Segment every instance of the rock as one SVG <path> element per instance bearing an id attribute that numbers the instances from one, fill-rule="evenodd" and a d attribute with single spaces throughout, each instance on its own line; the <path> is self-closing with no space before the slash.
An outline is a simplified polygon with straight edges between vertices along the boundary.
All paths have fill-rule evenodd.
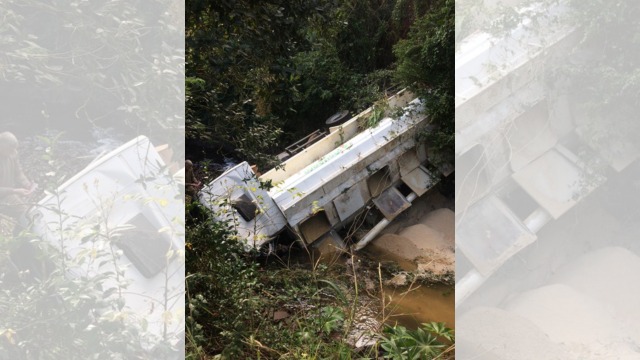
<path id="1" fill-rule="evenodd" d="M 287 311 L 281 310 L 277 310 L 279 311 L 275 311 L 273 315 L 273 320 L 277 322 L 278 321 L 288 318 L 290 315 Z"/>
<path id="2" fill-rule="evenodd" d="M 388 285 L 398 287 L 407 285 L 409 281 L 406 273 L 398 273 L 392 278 L 386 281 L 385 284 Z"/>
<path id="3" fill-rule="evenodd" d="M 365 284 L 365 288 L 368 292 L 372 292 L 376 289 L 376 285 L 374 281 L 368 277 L 365 277 L 364 280 Z"/>
<path id="4" fill-rule="evenodd" d="M 375 346 L 377 339 L 376 334 L 383 324 L 377 319 L 377 312 L 371 302 L 360 300 L 360 305 L 355 315 L 351 330 L 348 335 L 346 341 L 352 347 L 358 350 L 370 347 Z"/>

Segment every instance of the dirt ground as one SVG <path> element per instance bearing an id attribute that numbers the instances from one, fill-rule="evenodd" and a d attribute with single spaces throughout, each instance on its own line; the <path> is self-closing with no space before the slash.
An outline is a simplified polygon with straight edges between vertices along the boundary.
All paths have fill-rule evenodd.
<path id="1" fill-rule="evenodd" d="M 427 194 L 415 200 L 412 206 L 404 213 L 393 220 L 385 230 L 366 248 L 368 253 L 375 259 L 383 261 L 395 261 L 401 269 L 421 275 L 440 276 L 455 273 L 455 246 L 453 200 L 448 199 L 436 192 Z"/>
<path id="2" fill-rule="evenodd" d="M 538 234 L 538 239 L 501 268 L 458 309 L 457 355 L 461 358 L 498 359 L 639 359 L 640 313 L 637 305 L 640 300 L 640 288 L 636 285 L 640 279 L 640 246 L 637 240 L 640 218 L 636 208 L 638 192 L 625 191 L 632 188 L 627 183 L 615 184 L 601 187 L 561 218 L 548 224 Z"/>

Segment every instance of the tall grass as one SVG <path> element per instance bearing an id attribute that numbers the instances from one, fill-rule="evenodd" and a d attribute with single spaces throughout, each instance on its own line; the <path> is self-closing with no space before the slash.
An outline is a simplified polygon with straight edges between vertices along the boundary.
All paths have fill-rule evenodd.
<path id="1" fill-rule="evenodd" d="M 394 311 L 384 291 L 382 270 L 378 267 L 379 300 L 365 293 L 355 255 L 349 252 L 342 256 L 353 264 L 346 269 L 342 266 L 329 266 L 314 257 L 313 253 L 291 247 L 284 256 L 271 256 L 265 261 L 255 253 L 247 253 L 235 239 L 234 233 L 223 224 L 207 218 L 191 222 L 187 227 L 187 298 L 186 302 L 187 322 L 187 359 L 377 359 L 380 355 L 390 359 L 426 359 L 450 357 L 453 351 L 453 331 L 438 323 L 426 324 L 414 330 L 384 325 Z M 376 326 L 368 331 L 361 331 L 364 314 L 373 314 Z M 353 343 L 363 336 L 373 340 L 366 346 L 357 349 Z M 302 253 L 302 261 L 292 261 L 292 253 L 297 251 L 298 259 Z"/>

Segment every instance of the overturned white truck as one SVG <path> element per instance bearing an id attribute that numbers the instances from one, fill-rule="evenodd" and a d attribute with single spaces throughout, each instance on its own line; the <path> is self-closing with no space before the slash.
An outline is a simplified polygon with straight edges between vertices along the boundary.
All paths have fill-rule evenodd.
<path id="1" fill-rule="evenodd" d="M 622 34 L 625 22 L 617 19 L 610 33 L 574 26 L 592 17 L 582 13 L 579 2 L 531 3 L 508 13 L 511 20 L 520 12 L 522 21 L 505 34 L 476 31 L 460 43 L 456 53 L 456 268 L 456 354 L 459 358 L 490 359 L 638 359 L 639 290 L 633 277 L 640 273 L 638 250 L 637 181 L 640 168 L 637 134 L 628 124 L 635 121 L 633 115 L 619 117 L 609 104 L 617 104 L 628 114 L 636 114 L 637 102 L 624 100 L 624 91 L 611 84 L 613 70 L 604 77 L 588 77 L 588 88 L 598 90 L 597 96 L 581 90 L 586 75 L 575 64 L 604 67 L 615 70 L 618 54 L 601 58 L 606 43 Z"/>
<path id="2" fill-rule="evenodd" d="M 303 245 L 317 245 L 326 240 L 342 243 L 336 231 L 349 222 L 362 210 L 373 204 L 386 218 L 383 222 L 394 218 L 411 205 L 411 201 L 431 188 L 439 181 L 440 174 L 435 174 L 429 170 L 427 147 L 416 141 L 416 132 L 427 125 L 427 118 L 423 111 L 421 102 L 408 92 L 403 90 L 388 99 L 388 108 L 402 109 L 396 118 L 385 117 L 375 126 L 363 129 L 362 122 L 374 113 L 374 108 L 369 108 L 341 125 L 330 128 L 327 135 L 284 162 L 283 168 L 273 169 L 260 176 L 255 175 L 248 163 L 244 162 L 230 169 L 204 187 L 200 193 L 200 202 L 211 210 L 216 219 L 234 224 L 240 239 L 246 240 L 246 248 L 261 248 L 287 227 L 292 230 Z M 399 192 L 400 184 L 404 184 L 412 191 L 408 194 Z M 266 182 L 273 184 L 272 188 L 266 189 L 262 185 Z"/>
<path id="3" fill-rule="evenodd" d="M 101 315 L 125 318 L 147 331 L 152 342 L 147 346 L 160 343 L 170 344 L 179 351 L 184 335 L 184 205 L 181 187 L 185 186 L 178 176 L 172 175 L 168 164 L 147 137 L 141 135 L 95 160 L 83 170 L 58 187 L 56 193 L 50 193 L 29 211 L 33 222 L 32 231 L 61 252 L 67 276 L 78 279 L 106 278 L 102 283 L 106 299 L 120 296 L 123 303 L 120 310 L 102 310 Z"/>

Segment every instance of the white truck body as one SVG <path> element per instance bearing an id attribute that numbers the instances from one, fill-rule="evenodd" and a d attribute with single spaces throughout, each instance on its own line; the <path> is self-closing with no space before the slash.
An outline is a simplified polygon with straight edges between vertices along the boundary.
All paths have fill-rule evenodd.
<path id="1" fill-rule="evenodd" d="M 561 2 L 545 9 L 535 21 L 525 18 L 505 36 L 495 36 L 478 31 L 462 41 L 456 55 L 456 216 L 456 238 L 457 256 L 466 258 L 474 267 L 456 283 L 456 307 L 461 304 L 512 257 L 538 239 L 538 233 L 545 225 L 562 217 L 607 180 L 602 173 L 597 175 L 590 166 L 600 161 L 619 174 L 640 157 L 637 145 L 612 132 L 608 134 L 614 141 L 600 141 L 587 134 L 607 131 L 608 122 L 592 121 L 590 116 L 574 106 L 562 84 L 549 85 L 545 76 L 545 62 L 555 58 L 570 58 L 568 53 L 581 39 L 573 25 L 555 21 L 567 11 L 566 5 Z M 592 149 L 591 155 L 579 154 L 580 147 Z M 585 176 L 594 173 L 587 183 Z"/>
<path id="2" fill-rule="evenodd" d="M 123 270 L 120 280 L 128 284 L 123 289 L 125 306 L 122 311 L 130 319 L 148 324 L 148 331 L 159 338 L 176 342 L 181 341 L 184 327 L 184 204 L 179 183 L 172 178 L 163 161 L 147 137 L 140 136 L 95 161 L 59 187 L 56 194 L 49 194 L 29 212 L 34 221 L 33 231 L 61 251 L 67 262 L 67 271 L 71 277 L 94 276 L 98 274 L 115 271 L 112 261 L 102 263 L 104 258 L 95 259 L 96 254 L 106 250 L 113 243 L 121 244 L 115 246 L 118 268 Z M 104 291 L 121 286 L 111 277 L 104 284 Z"/>
<path id="3" fill-rule="evenodd" d="M 389 106 L 402 108 L 402 114 L 395 119 L 384 118 L 374 127 L 360 130 L 358 121 L 373 111 L 371 107 L 340 126 L 331 128 L 330 134 L 284 163 L 284 169 L 274 169 L 257 178 L 246 162 L 227 171 L 202 189 L 200 196 L 200 202 L 210 209 L 217 220 L 235 222 L 240 238 L 248 240 L 247 246 L 259 248 L 270 241 L 288 225 L 304 244 L 309 245 L 322 238 L 332 230 L 339 228 L 349 221 L 372 200 L 381 199 L 376 205 L 384 203 L 380 210 L 386 217 L 394 217 L 410 205 L 394 186 L 402 181 L 420 195 L 436 184 L 435 176 L 426 169 L 427 153 L 426 147 L 415 140 L 416 132 L 427 124 L 420 100 L 412 98 L 411 94 L 402 91 L 389 99 Z M 243 195 L 255 202 L 260 211 L 254 219 L 247 220 L 232 203 Z M 259 181 L 270 182 L 275 186 L 267 191 L 259 188 Z"/>
<path id="4" fill-rule="evenodd" d="M 246 161 L 227 171 L 204 188 L 200 194 L 201 202 L 207 206 L 219 219 L 233 222 L 239 237 L 248 241 L 247 246 L 259 248 L 286 227 L 286 219 L 266 190 L 260 188 L 260 183 Z M 245 219 L 239 212 L 229 205 L 240 200 L 244 196 L 245 200 L 255 204 L 256 208 L 248 212 L 247 217 L 256 216 L 250 220 Z"/>

